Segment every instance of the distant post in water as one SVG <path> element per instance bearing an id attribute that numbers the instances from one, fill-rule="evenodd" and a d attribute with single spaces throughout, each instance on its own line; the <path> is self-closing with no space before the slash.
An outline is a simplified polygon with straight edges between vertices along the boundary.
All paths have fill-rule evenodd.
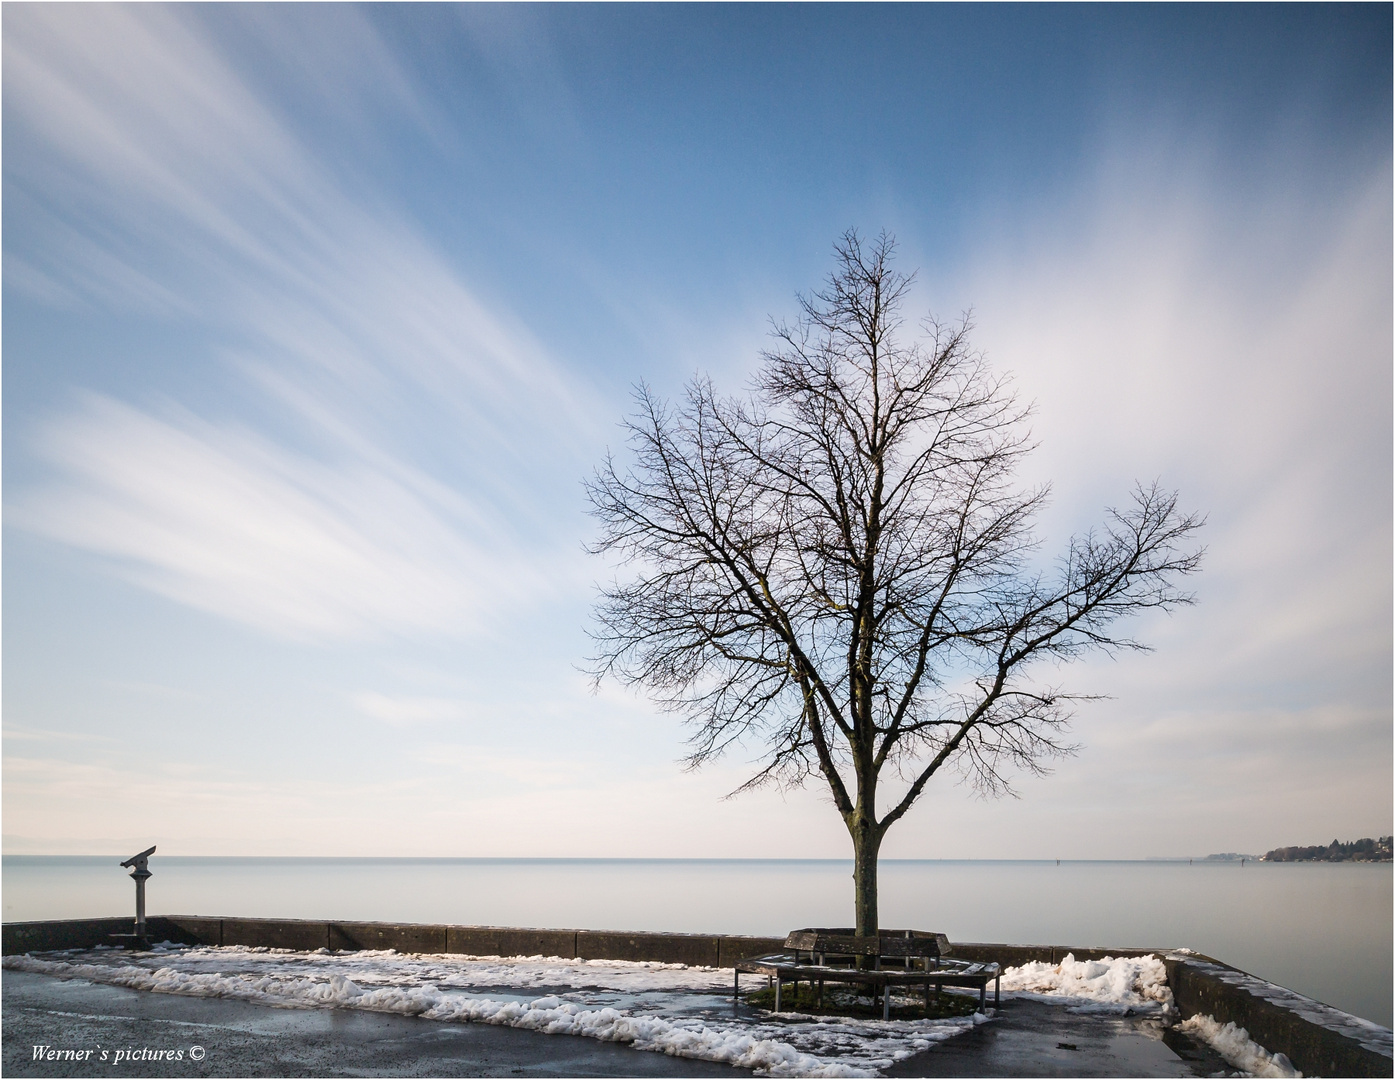
<path id="1" fill-rule="evenodd" d="M 120 866 L 133 868 L 130 876 L 136 881 L 136 916 L 135 920 L 134 947 L 141 948 L 149 948 L 146 936 L 145 883 L 153 875 L 147 868 L 147 858 L 155 852 L 157 846 L 153 846 L 123 862 Z"/>

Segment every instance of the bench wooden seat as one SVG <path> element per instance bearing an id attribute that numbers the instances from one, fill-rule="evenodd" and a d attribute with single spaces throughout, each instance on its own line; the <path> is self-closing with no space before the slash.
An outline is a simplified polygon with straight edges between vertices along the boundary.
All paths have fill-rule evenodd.
<path id="1" fill-rule="evenodd" d="M 936 993 L 944 986 L 979 988 L 979 1009 L 985 1008 L 987 982 L 993 981 L 995 1009 L 1000 1005 L 1000 969 L 996 963 L 973 963 L 943 958 L 951 950 L 946 935 L 911 931 L 882 931 L 877 938 L 856 936 L 851 930 L 811 928 L 792 932 L 784 942 L 787 951 L 741 960 L 735 964 L 734 991 L 738 998 L 741 974 L 764 974 L 775 988 L 774 1012 L 781 1012 L 781 986 L 784 981 L 807 981 L 818 988 L 820 1002 L 824 982 L 851 983 L 882 990 L 884 1019 L 889 1019 L 891 987 L 905 985 L 923 985 L 927 1011 L 932 987 Z M 870 968 L 855 966 L 862 957 L 876 957 L 876 967 Z M 902 962 L 899 967 L 886 967 L 882 961 Z"/>

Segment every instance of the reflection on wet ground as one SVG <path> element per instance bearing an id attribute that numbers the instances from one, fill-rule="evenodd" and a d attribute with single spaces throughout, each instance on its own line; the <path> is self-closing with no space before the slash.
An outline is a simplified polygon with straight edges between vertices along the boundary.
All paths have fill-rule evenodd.
<path id="1" fill-rule="evenodd" d="M 1232 1071 L 1222 1057 L 1182 1036 L 1172 1037 L 1157 1019 L 1073 1013 L 1058 1005 L 1020 998 L 1007 1001 L 995 1021 L 942 1043 L 930 1051 L 900 1061 L 883 1070 L 883 1075 L 894 1077 L 1179 1077 L 1231 1075 Z"/>

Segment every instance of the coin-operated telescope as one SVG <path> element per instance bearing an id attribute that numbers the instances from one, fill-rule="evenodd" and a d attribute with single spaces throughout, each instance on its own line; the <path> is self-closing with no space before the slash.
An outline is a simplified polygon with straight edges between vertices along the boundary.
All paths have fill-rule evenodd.
<path id="1" fill-rule="evenodd" d="M 125 939 L 131 948 L 148 949 L 149 943 L 146 935 L 145 884 L 152 874 L 147 867 L 147 861 L 157 848 L 153 844 L 150 848 L 119 864 L 124 868 L 132 868 L 131 876 L 136 882 L 136 913 L 134 934 L 113 934 L 112 937 Z"/>

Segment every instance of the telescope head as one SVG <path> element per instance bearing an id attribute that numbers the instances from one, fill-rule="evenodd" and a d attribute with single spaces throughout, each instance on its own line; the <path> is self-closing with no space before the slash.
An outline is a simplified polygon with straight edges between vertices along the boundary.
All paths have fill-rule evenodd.
<path id="1" fill-rule="evenodd" d="M 146 862 L 149 856 L 155 852 L 157 846 L 153 845 L 150 848 L 133 856 L 129 859 L 119 864 L 123 867 L 133 867 L 140 871 L 146 869 Z"/>

